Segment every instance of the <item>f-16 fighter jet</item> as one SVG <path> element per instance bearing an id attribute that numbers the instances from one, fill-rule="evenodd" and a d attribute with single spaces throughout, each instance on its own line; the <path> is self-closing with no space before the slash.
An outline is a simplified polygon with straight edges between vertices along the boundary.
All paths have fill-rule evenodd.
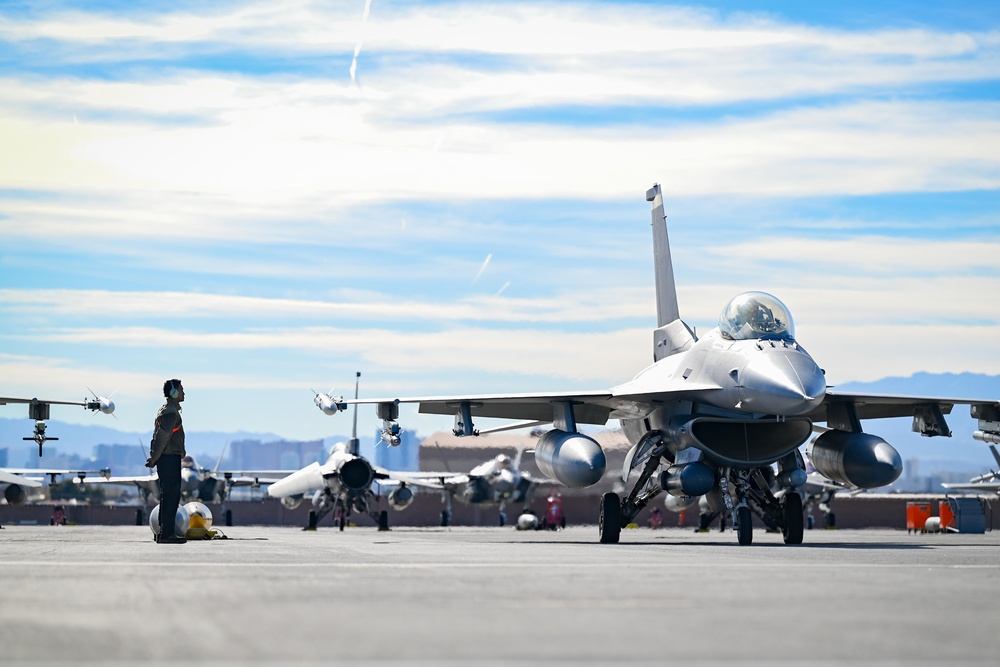
<path id="1" fill-rule="evenodd" d="M 790 311 L 776 296 L 758 291 L 743 291 L 722 307 L 718 326 L 700 337 L 680 318 L 661 190 L 656 184 L 645 195 L 651 206 L 658 327 L 653 332 L 653 363 L 630 380 L 609 390 L 370 399 L 334 402 L 332 413 L 355 403 L 373 403 L 387 427 L 394 425 L 400 403 L 418 403 L 420 413 L 455 415 L 455 435 L 477 436 L 474 418 L 489 417 L 553 425 L 538 441 L 534 454 L 540 472 L 572 488 L 594 485 L 605 474 L 606 456 L 598 442 L 578 430 L 578 424 L 602 424 L 617 418 L 633 446 L 626 458 L 621 477 L 634 480 L 625 496 L 610 491 L 602 497 L 599 515 L 600 542 L 619 543 L 620 531 L 660 492 L 683 498 L 705 495 L 715 511 L 731 511 L 740 545 L 752 544 L 752 512 L 781 529 L 786 544 L 802 543 L 804 522 L 801 496 L 797 493 L 775 493 L 766 472 L 775 464 L 778 490 L 799 487 L 808 479 L 799 447 L 809 439 L 816 423 L 826 423 L 807 450 L 815 469 L 829 479 L 857 489 L 888 485 L 900 475 L 903 466 L 898 452 L 881 437 L 863 431 L 862 420 L 911 416 L 914 430 L 926 436 L 951 436 L 944 416 L 957 404 L 970 404 L 984 440 L 1000 437 L 1000 402 L 954 398 L 872 395 L 835 391 L 827 386 L 824 371 L 798 340 Z"/>

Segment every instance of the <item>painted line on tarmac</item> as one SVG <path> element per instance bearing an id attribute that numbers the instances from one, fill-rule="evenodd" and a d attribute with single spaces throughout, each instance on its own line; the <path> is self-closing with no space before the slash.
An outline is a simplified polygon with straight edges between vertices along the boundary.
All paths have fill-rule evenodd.
<path id="1" fill-rule="evenodd" d="M 258 563 L 198 561 L 139 561 L 135 560 L 105 561 L 53 561 L 3 560 L 4 568 L 18 567 L 41 568 L 97 568 L 134 566 L 138 568 L 159 567 L 175 567 L 179 569 L 200 568 L 250 568 L 299 569 L 335 566 L 340 569 L 426 570 L 444 568 L 471 569 L 494 568 L 500 566 L 513 569 L 540 569 L 545 568 L 565 571 L 569 569 L 585 570 L 633 568 L 647 566 L 658 570 L 664 565 L 658 562 L 572 563 L 514 563 L 500 560 L 476 562 L 374 563 L 320 562 Z M 702 568 L 714 571 L 722 570 L 771 569 L 785 570 L 800 569 L 875 569 L 960 570 L 1000 570 L 1000 564 L 859 563 L 855 562 L 827 563 L 725 563 L 700 561 L 683 563 L 671 562 L 670 568 Z"/>

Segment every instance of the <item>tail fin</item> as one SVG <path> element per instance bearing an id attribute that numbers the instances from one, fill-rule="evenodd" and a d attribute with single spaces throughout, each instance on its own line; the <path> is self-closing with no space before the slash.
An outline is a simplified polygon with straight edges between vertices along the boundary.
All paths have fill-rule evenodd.
<path id="1" fill-rule="evenodd" d="M 357 416 L 358 404 L 354 403 L 354 409 L 352 431 L 352 435 L 348 447 L 348 452 L 356 456 L 360 456 L 360 443 L 357 434 Z M 355 401 L 357 401 L 359 392 L 360 372 L 356 372 Z"/>
<path id="2" fill-rule="evenodd" d="M 665 215 L 660 185 L 655 184 L 646 194 L 646 200 L 651 202 L 654 264 L 657 305 L 657 328 L 654 332 L 654 361 L 659 360 L 685 350 L 696 341 L 695 335 L 680 318 Z"/>

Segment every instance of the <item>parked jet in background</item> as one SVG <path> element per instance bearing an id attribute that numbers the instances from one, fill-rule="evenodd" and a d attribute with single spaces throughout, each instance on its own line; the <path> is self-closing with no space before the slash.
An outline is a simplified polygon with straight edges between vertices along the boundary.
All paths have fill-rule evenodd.
<path id="1" fill-rule="evenodd" d="M 815 469 L 828 478 L 852 487 L 873 488 L 890 484 L 902 473 L 902 459 L 889 442 L 861 430 L 863 419 L 911 416 L 914 430 L 926 436 L 950 436 L 944 416 L 957 404 L 970 404 L 985 436 L 1000 439 L 1000 402 L 993 400 L 871 395 L 833 391 L 826 385 L 825 372 L 797 341 L 790 310 L 773 295 L 754 291 L 741 293 L 724 306 L 718 326 L 700 337 L 680 318 L 660 185 L 656 185 L 645 194 L 651 205 L 658 328 L 653 331 L 653 363 L 624 385 L 595 391 L 370 399 L 336 402 L 330 409 L 345 410 L 350 403 L 373 403 L 383 421 L 396 419 L 399 403 L 418 403 L 420 413 L 455 415 L 455 435 L 478 435 L 473 418 L 483 417 L 551 423 L 554 428 L 541 436 L 534 453 L 541 472 L 572 488 L 590 487 L 603 477 L 607 461 L 599 443 L 577 430 L 577 424 L 602 424 L 617 418 L 633 446 L 626 458 L 624 482 L 638 469 L 632 489 L 624 498 L 611 491 L 603 496 L 598 520 L 601 543 L 618 543 L 621 530 L 659 493 L 691 497 L 705 495 L 715 511 L 732 511 L 739 544 L 752 543 L 751 511 L 781 528 L 786 544 L 801 543 L 804 524 L 801 496 L 796 493 L 775 494 L 763 471 L 777 463 L 776 481 L 781 490 L 800 486 L 808 479 L 799 449 L 811 436 L 814 422 L 825 422 L 828 429 L 808 446 Z"/>
<path id="2" fill-rule="evenodd" d="M 49 486 L 56 485 L 58 476 L 73 475 L 74 481 L 82 482 L 90 476 L 110 476 L 110 470 L 94 471 L 86 471 L 59 469 L 26 469 L 0 468 L 0 485 L 4 486 L 4 498 L 10 506 L 22 506 L 28 499 L 28 489 L 42 488 L 44 481 L 38 477 L 49 476 Z"/>
<path id="3" fill-rule="evenodd" d="M 357 410 L 355 410 L 351 440 L 347 443 L 335 443 L 326 462 L 322 464 L 315 462 L 270 485 L 267 491 L 268 495 L 280 499 L 287 508 L 293 509 L 299 505 L 305 496 L 310 496 L 316 509 L 310 512 L 307 530 L 315 530 L 319 521 L 329 512 L 336 510 L 336 519 L 339 529 L 343 531 L 352 512 L 367 514 L 376 522 L 380 530 L 388 530 L 388 512 L 379 508 L 378 497 L 371 486 L 377 481 L 395 483 L 399 478 L 397 474 L 374 466 L 359 453 L 360 443 L 357 437 Z M 389 494 L 388 503 L 397 510 L 405 509 L 413 502 L 413 492 L 402 482 Z M 355 401 L 358 395 L 359 372 L 356 377 Z M 321 395 L 317 395 L 317 406 Z"/>
<path id="4" fill-rule="evenodd" d="M 956 490 L 987 493 L 996 493 L 1000 494 L 1000 454 L 994 444 L 990 444 L 989 448 L 998 466 L 998 471 L 992 471 L 988 474 L 980 476 L 974 477 L 967 483 L 943 483 L 942 486 L 950 490 Z"/>
<path id="5" fill-rule="evenodd" d="M 0 397 L 0 406 L 8 403 L 17 404 L 28 404 L 28 418 L 36 420 L 32 437 L 24 437 L 23 440 L 34 440 L 38 445 L 38 456 L 42 456 L 44 442 L 59 439 L 56 437 L 50 437 L 46 435 L 46 422 L 50 417 L 50 406 L 54 404 L 63 405 L 77 405 L 82 406 L 92 411 L 100 411 L 105 414 L 113 414 L 115 409 L 115 403 L 108 397 L 99 397 L 94 394 L 93 399 L 85 399 L 81 401 L 60 401 L 4 397 Z"/>
<path id="6" fill-rule="evenodd" d="M 207 503 L 221 503 L 226 525 L 231 525 L 231 515 L 224 508 L 233 487 L 258 487 L 276 482 L 293 471 L 228 471 L 219 469 L 225 446 L 214 470 L 200 466 L 192 455 L 187 455 L 182 459 L 181 478 L 181 504 L 196 501 Z M 146 475 L 126 476 L 107 476 L 86 481 L 96 483 L 127 485 L 134 485 L 141 495 L 143 506 L 150 507 L 157 505 L 159 497 L 159 485 L 157 471 Z"/>
<path id="7" fill-rule="evenodd" d="M 550 479 L 535 479 L 520 469 L 521 449 L 513 460 L 505 454 L 501 454 L 473 468 L 465 474 L 427 472 L 395 473 L 396 478 L 412 485 L 440 490 L 447 508 L 442 513 L 442 527 L 449 524 L 452 511 L 452 498 L 456 497 L 469 504 L 499 504 L 499 525 L 506 525 L 505 507 L 507 503 L 523 503 L 526 507 L 535 488 L 540 484 L 554 484 Z"/>

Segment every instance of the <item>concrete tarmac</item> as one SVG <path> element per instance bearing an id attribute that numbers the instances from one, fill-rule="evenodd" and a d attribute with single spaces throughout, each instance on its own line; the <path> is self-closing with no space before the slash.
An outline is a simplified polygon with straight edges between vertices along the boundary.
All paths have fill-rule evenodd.
<path id="1" fill-rule="evenodd" d="M 6 526 L 0 533 L 0 664 L 354 664 L 499 665 L 514 662 L 554 665 L 595 664 L 924 665 L 996 665 L 1000 649 L 1000 534 L 913 534 L 890 530 L 807 531 L 804 545 L 785 546 L 779 535 L 755 531 L 753 546 L 739 547 L 732 532 L 694 533 L 691 529 L 625 530 L 619 545 L 599 545 L 594 525 L 555 532 L 519 532 L 511 528 L 397 528 L 384 533 L 366 527 L 308 532 L 288 527 L 236 527 L 223 529 L 230 538 L 158 546 L 148 528 L 115 526 Z"/>

